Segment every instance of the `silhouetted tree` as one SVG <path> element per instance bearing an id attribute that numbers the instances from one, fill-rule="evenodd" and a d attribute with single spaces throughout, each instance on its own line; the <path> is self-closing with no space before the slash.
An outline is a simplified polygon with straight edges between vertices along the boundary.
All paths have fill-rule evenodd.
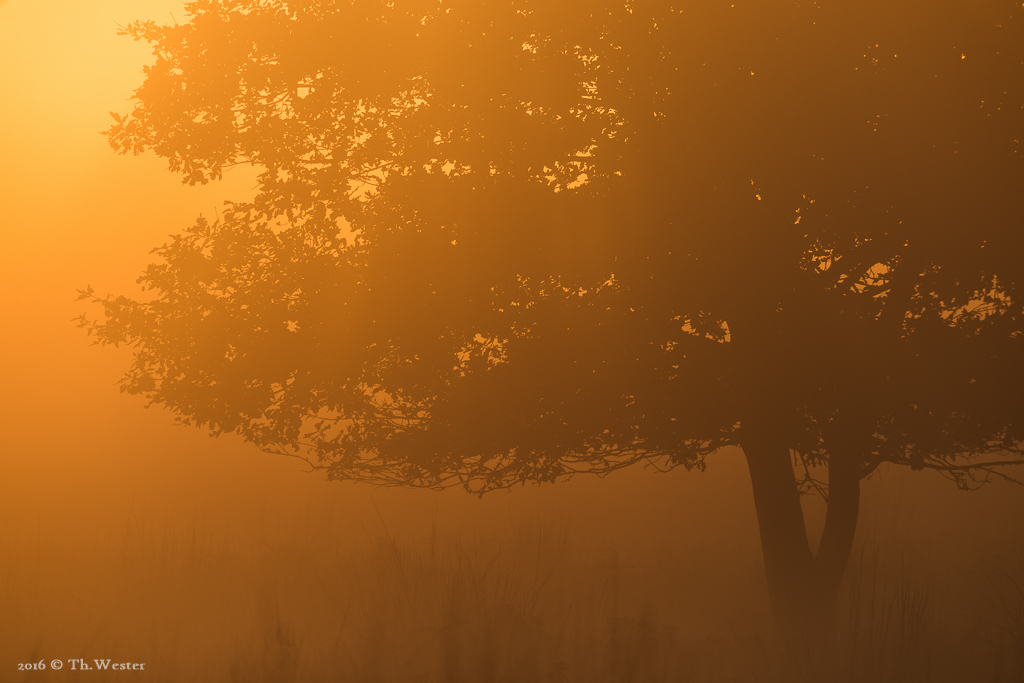
<path id="1" fill-rule="evenodd" d="M 302 457 L 332 478 L 421 487 L 463 486 L 474 493 L 585 472 L 601 474 L 639 462 L 704 469 L 706 456 L 727 445 L 742 446 L 749 466 L 772 604 L 780 617 L 814 629 L 832 613 L 857 524 L 860 481 L 885 462 L 939 471 L 968 488 L 1020 462 L 1024 330 L 1023 253 L 1024 28 L 1019 1 L 722 2 L 494 0 L 205 0 L 188 4 L 189 22 L 180 25 L 132 24 L 124 32 L 153 44 L 156 57 L 127 117 L 117 116 L 108 138 L 119 152 L 156 151 L 189 183 L 205 183 L 243 162 L 262 169 L 254 200 L 229 204 L 215 222 L 203 219 L 156 251 L 162 259 L 141 277 L 149 299 L 104 298 L 105 320 L 81 322 L 103 342 L 132 344 L 135 361 L 122 386 L 215 433 L 236 432 L 264 450 Z M 826 523 L 817 555 L 811 553 L 799 499 L 824 464 L 828 467 Z"/>

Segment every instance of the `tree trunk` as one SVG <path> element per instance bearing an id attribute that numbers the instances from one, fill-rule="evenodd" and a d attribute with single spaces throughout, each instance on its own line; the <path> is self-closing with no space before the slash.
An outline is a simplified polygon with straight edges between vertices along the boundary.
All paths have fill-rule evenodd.
<path id="1" fill-rule="evenodd" d="M 860 496 L 860 474 L 857 460 L 849 450 L 837 444 L 829 453 L 829 474 L 828 505 L 824 527 L 815 561 L 815 570 L 823 603 L 831 606 L 833 612 L 852 546 L 858 520 Z"/>
<path id="2" fill-rule="evenodd" d="M 776 619 L 783 631 L 810 646 L 818 647 L 834 636 L 836 602 L 854 538 L 859 508 L 859 470 L 851 449 L 838 448 L 830 455 L 828 511 L 817 555 L 811 552 L 790 453 L 784 438 L 770 430 L 756 427 L 745 431 L 743 446 L 749 469 L 761 539 L 769 597 Z"/>
<path id="3" fill-rule="evenodd" d="M 813 610 L 814 559 L 809 546 L 804 518 L 788 449 L 782 441 L 766 435 L 745 438 L 744 449 L 750 474 L 756 513 L 759 527 L 769 596 L 776 619 L 784 628 L 798 627 L 805 623 Z"/>

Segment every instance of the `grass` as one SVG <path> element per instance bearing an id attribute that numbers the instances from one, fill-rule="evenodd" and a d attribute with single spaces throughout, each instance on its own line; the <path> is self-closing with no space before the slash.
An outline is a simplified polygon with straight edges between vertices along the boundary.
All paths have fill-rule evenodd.
<path id="1" fill-rule="evenodd" d="M 598 683 L 794 681 L 897 683 L 1024 680 L 1024 563 L 1003 572 L 987 601 L 976 601 L 976 614 L 964 614 L 947 586 L 903 556 L 889 560 L 877 551 L 862 551 L 851 564 L 839 623 L 840 645 L 829 657 L 828 674 L 785 656 L 759 598 L 749 586 L 747 616 L 723 629 L 712 626 L 694 606 L 702 593 L 677 557 L 643 562 L 606 547 L 580 545 L 566 529 L 538 523 L 511 528 L 497 537 L 468 539 L 434 532 L 429 538 L 398 540 L 386 531 L 348 535 L 322 530 L 284 542 L 251 544 L 218 536 L 199 525 L 160 531 L 130 524 L 115 537 L 74 548 L 45 544 L 0 544 L 0 608 L 4 615 L 0 654 L 4 667 L 0 681 L 100 680 L 95 672 L 11 671 L 11 662 L 97 657 L 148 663 L 138 680 L 249 683 L 348 681 L 355 683 Z"/>

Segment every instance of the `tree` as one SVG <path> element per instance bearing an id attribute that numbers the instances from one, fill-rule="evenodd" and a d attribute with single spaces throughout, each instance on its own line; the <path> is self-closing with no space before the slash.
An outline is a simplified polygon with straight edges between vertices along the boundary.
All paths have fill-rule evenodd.
<path id="1" fill-rule="evenodd" d="M 711 2 L 679 7 L 666 1 L 411 0 L 399 3 L 334 0 L 199 0 L 183 25 L 130 24 L 123 32 L 152 44 L 156 57 L 127 117 L 116 114 L 108 139 L 119 152 L 156 151 L 187 183 L 206 183 L 242 162 L 262 168 L 255 200 L 229 204 L 214 222 L 203 219 L 156 251 L 162 259 L 139 278 L 150 298 L 83 296 L 104 305 L 104 320 L 80 322 L 102 342 L 132 344 L 135 361 L 121 388 L 172 409 L 182 422 L 241 435 L 264 450 L 300 457 L 332 478 L 421 487 L 462 486 L 475 493 L 586 472 L 602 474 L 639 462 L 704 469 L 707 456 L 726 445 L 740 446 L 748 461 L 772 605 L 780 619 L 809 633 L 830 620 L 856 528 L 860 481 L 885 463 L 939 471 L 968 488 L 1021 463 L 1024 320 L 1022 306 L 1024 51 L 1021 6 L 1010 2 Z M 810 486 L 828 489 L 828 514 L 817 555 L 810 550 L 799 497 Z"/>

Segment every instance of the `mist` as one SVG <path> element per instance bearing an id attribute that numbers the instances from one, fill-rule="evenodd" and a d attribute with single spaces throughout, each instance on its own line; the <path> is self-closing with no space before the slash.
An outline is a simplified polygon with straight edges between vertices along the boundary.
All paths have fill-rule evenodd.
<path id="1" fill-rule="evenodd" d="M 239 165 L 191 186 L 156 153 L 115 154 L 104 132 L 134 106 L 129 99 L 155 60 L 150 45 L 116 33 L 137 19 L 182 26 L 190 17 L 181 3 L 144 0 L 85 3 L 0 1 L 0 146 L 3 229 L 0 274 L 4 281 L 0 411 L 3 474 L 0 480 L 0 680 L 22 681 L 130 676 L 153 681 L 695 681 L 826 680 L 798 665 L 770 591 L 750 472 L 742 443 L 716 442 L 692 461 L 663 459 L 659 431 L 632 465 L 573 476 L 526 476 L 483 492 L 372 480 L 367 470 L 312 467 L 230 428 L 211 439 L 211 423 L 176 425 L 181 409 L 118 386 L 143 342 L 95 344 L 74 319 L 102 317 L 95 300 L 81 300 L 79 290 L 146 300 L 137 279 L 161 256 L 152 252 L 203 218 L 229 225 L 230 205 L 259 200 L 263 167 Z M 942 472 L 891 458 L 860 481 L 860 510 L 835 615 L 842 645 L 825 665 L 838 681 L 1011 681 L 1024 676 L 1024 564 L 1024 489 L 1003 478 L 959 488 Z M 601 291 L 578 284 L 610 262 L 627 278 L 620 238 L 630 230 L 605 226 L 544 232 L 548 213 L 540 202 L 524 241 L 549 233 L 550 260 L 540 263 L 592 296 Z M 814 553 L 826 522 L 827 501 L 811 488 L 798 497 Z M 655 196 L 671 182 L 623 163 L 621 175 Z M 408 190 L 426 213 L 448 211 L 451 196 Z M 475 433 L 452 418 L 451 452 L 476 446 Z M 769 178 L 743 178 L 753 203 L 777 190 Z M 406 286 L 404 245 L 380 260 Z M 618 218 L 619 204 L 594 200 L 593 213 Z M 386 333 L 409 340 L 432 320 L 423 322 Z M 146 665 L 129 673 L 102 667 L 96 661 Z M 635 213 L 655 223 L 662 215 L 640 201 Z M 493 404 L 465 400 L 473 420 Z M 1019 396 L 990 399 L 1013 414 Z M 633 413 L 608 409 L 610 428 Z M 597 341 L 577 353 L 603 358 Z M 1019 22 L 1021 10 L 991 2 Z M 722 167 L 745 154 L 727 149 Z M 1020 176 L 1019 166 L 1005 171 L 1008 184 Z M 728 293 L 715 285 L 706 300 Z"/>

